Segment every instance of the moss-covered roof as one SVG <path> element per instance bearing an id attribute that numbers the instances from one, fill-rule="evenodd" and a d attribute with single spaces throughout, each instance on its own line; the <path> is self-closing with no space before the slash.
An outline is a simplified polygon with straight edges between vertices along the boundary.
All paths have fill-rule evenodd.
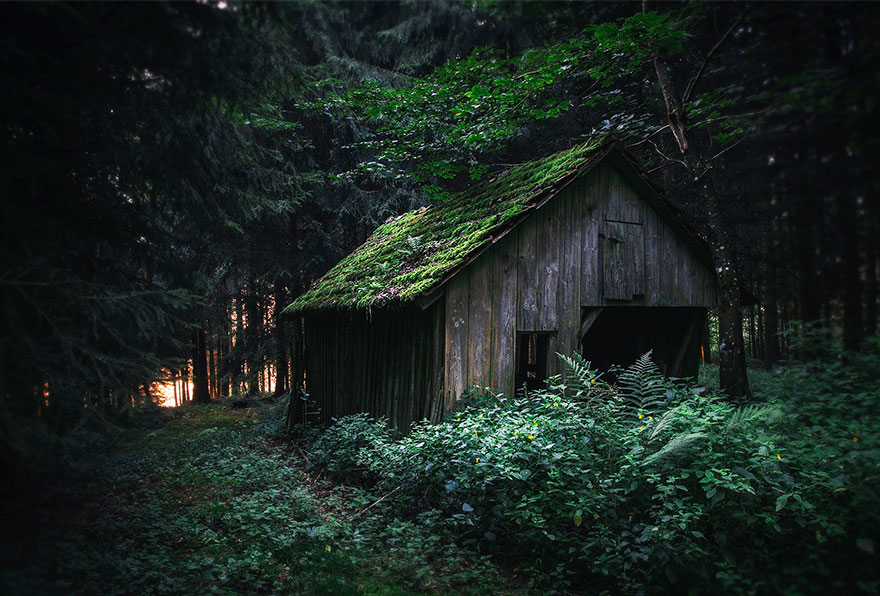
<path id="1" fill-rule="evenodd" d="M 590 169 L 604 154 L 608 144 L 598 139 L 532 162 L 513 167 L 498 177 L 479 184 L 454 196 L 443 204 L 418 209 L 388 221 L 381 226 L 358 248 L 342 260 L 285 309 L 285 313 L 320 309 L 377 307 L 395 302 L 404 302 L 429 292 L 447 280 L 451 274 L 467 263 L 496 238 L 521 219 L 523 215 L 560 190 L 569 181 Z"/>

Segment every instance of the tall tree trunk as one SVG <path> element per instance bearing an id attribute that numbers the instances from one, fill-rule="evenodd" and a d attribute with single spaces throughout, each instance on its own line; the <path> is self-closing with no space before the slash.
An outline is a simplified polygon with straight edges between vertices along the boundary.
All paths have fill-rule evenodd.
<path id="1" fill-rule="evenodd" d="M 247 367 L 247 394 L 254 395 L 260 392 L 260 376 L 261 364 L 258 346 L 262 320 L 257 293 L 256 284 L 251 282 L 246 290 L 245 305 L 246 322 L 245 335 L 247 339 L 245 346 Z"/>
<path id="2" fill-rule="evenodd" d="M 719 385 L 731 397 L 747 396 L 750 392 L 745 363 L 745 354 L 742 330 L 741 299 L 741 290 L 740 283 L 733 264 L 731 252 L 726 243 L 722 240 L 713 243 L 713 255 L 718 273 L 719 295 L 718 321 L 719 335 Z"/>
<path id="3" fill-rule="evenodd" d="M 765 347 L 763 342 L 764 338 L 764 329 L 765 321 L 764 312 L 762 312 L 763 307 L 759 306 L 757 313 L 757 327 L 755 336 L 756 346 L 754 357 L 759 360 L 763 361 L 765 352 Z"/>
<path id="4" fill-rule="evenodd" d="M 712 351 L 711 336 L 709 324 L 710 317 L 707 316 L 703 325 L 702 338 L 702 359 L 704 364 L 711 364 L 712 358 L 711 353 Z"/>
<path id="5" fill-rule="evenodd" d="M 238 396 L 241 392 L 241 380 L 243 373 L 243 355 L 245 351 L 246 341 L 244 321 L 244 292 L 242 289 L 238 294 L 235 300 L 235 322 L 234 343 L 231 356 L 232 358 L 230 370 L 231 394 Z"/>
<path id="6" fill-rule="evenodd" d="M 765 319 L 763 341 L 764 351 L 763 356 L 764 366 L 768 369 L 780 359 L 780 350 L 778 336 L 779 329 L 777 281 L 778 267 L 775 259 L 779 251 L 779 238 L 782 232 L 779 225 L 778 217 L 774 217 L 765 223 L 764 236 L 769 239 L 769 258 L 763 269 L 763 303 Z"/>
<path id="7" fill-rule="evenodd" d="M 773 296 L 767 296 L 767 300 L 765 306 L 765 315 L 766 319 L 764 329 L 764 366 L 769 369 L 772 364 L 780 360 L 780 349 L 778 337 L 779 326 L 775 290 L 773 290 Z"/>
<path id="8" fill-rule="evenodd" d="M 808 166 L 803 163 L 803 156 L 797 166 L 799 171 L 803 173 L 802 180 L 797 193 L 791 197 L 791 206 L 794 222 L 795 258 L 797 274 L 798 301 L 801 321 L 807 323 L 818 321 L 821 317 L 819 291 L 820 287 L 817 275 L 816 240 L 814 232 L 819 216 L 818 202 L 811 192 L 806 173 Z"/>
<path id="9" fill-rule="evenodd" d="M 208 361 L 209 395 L 212 399 L 217 396 L 217 372 L 214 345 L 216 336 L 212 334 L 211 339 L 207 342 L 209 363 Z"/>
<path id="10" fill-rule="evenodd" d="M 227 328 L 226 332 L 218 338 L 218 370 L 219 396 L 224 397 L 229 396 L 229 375 L 228 348 L 231 337 L 232 330 Z"/>
<path id="11" fill-rule="evenodd" d="M 755 309 L 754 304 L 750 304 L 748 308 L 748 321 L 749 353 L 752 358 L 757 358 L 756 328 L 755 313 Z"/>
<path id="12" fill-rule="evenodd" d="M 732 397 L 746 396 L 750 394 L 745 362 L 745 355 L 742 329 L 741 288 L 734 259 L 730 235 L 722 215 L 718 188 L 709 182 L 715 180 L 714 165 L 706 156 L 693 155 L 701 149 L 695 149 L 689 141 L 685 117 L 685 107 L 675 88 L 673 76 L 663 54 L 655 56 L 654 64 L 658 82 L 666 105 L 668 123 L 678 145 L 682 160 L 696 185 L 697 196 L 707 208 L 711 239 L 710 243 L 719 286 L 718 326 L 719 330 L 719 381 L 721 389 Z"/>
<path id="13" fill-rule="evenodd" d="M 275 305 L 274 303 L 274 313 L 276 329 L 276 340 L 277 344 L 276 359 L 276 382 L 274 394 L 276 397 L 285 391 L 288 384 L 288 361 L 286 351 L 287 340 L 285 330 L 285 322 L 281 316 L 281 312 L 285 305 L 286 301 L 286 295 L 281 282 L 276 280 L 274 290 Z"/>
<path id="14" fill-rule="evenodd" d="M 876 335 L 878 327 L 878 267 L 880 267 L 880 254 L 877 243 L 880 236 L 880 227 L 877 215 L 873 214 L 869 219 L 867 236 L 866 275 L 865 291 L 866 297 L 865 320 L 865 334 L 869 337 Z"/>
<path id="15" fill-rule="evenodd" d="M 193 402 L 198 404 L 207 403 L 211 401 L 208 384 L 208 372 L 206 348 L 206 333 L 202 327 L 193 331 Z"/>
<path id="16" fill-rule="evenodd" d="M 845 347 L 853 350 L 858 349 L 863 337 L 862 301 L 861 290 L 859 242 L 858 228 L 856 219 L 857 215 L 855 200 L 844 193 L 839 202 L 840 206 L 840 225 L 843 253 L 842 257 L 843 263 L 843 338 Z"/>

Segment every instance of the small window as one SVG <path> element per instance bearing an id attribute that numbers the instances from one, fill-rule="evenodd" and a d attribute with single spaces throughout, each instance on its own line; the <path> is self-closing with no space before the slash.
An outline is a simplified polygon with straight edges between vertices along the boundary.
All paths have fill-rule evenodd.
<path id="1" fill-rule="evenodd" d="M 525 333 L 519 332 L 517 336 L 516 353 L 516 371 L 515 375 L 516 389 L 518 390 L 525 384 L 529 390 L 541 389 L 547 376 L 547 364 L 550 333 Z"/>

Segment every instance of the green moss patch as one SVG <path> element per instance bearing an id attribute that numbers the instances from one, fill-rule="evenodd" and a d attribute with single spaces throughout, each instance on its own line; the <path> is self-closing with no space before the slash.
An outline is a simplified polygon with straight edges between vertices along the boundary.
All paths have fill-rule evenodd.
<path id="1" fill-rule="evenodd" d="M 286 308 L 285 313 L 323 309 L 376 307 L 410 300 L 433 289 L 457 268 L 518 221 L 520 217 L 560 190 L 566 182 L 590 169 L 604 153 L 601 149 L 608 146 L 603 137 L 541 159 L 511 168 L 503 174 L 456 195 L 444 204 L 418 209 L 388 221 L 377 229 L 369 239 L 317 281 L 315 285 Z"/>

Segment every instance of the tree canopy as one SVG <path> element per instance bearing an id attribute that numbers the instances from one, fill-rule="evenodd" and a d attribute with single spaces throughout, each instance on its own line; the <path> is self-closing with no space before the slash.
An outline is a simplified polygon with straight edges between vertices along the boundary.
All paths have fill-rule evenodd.
<path id="1" fill-rule="evenodd" d="M 773 363 L 789 351 L 785 330 L 821 320 L 837 325 L 850 348 L 877 331 L 878 213 L 875 196 L 877 44 L 871 32 L 878 16 L 871 5 L 737 3 L 634 4 L 386 1 L 366 3 L 11 4 L 3 7 L 2 43 L 3 113 L 0 299 L 3 303 L 0 391 L 5 409 L 17 416 L 40 416 L 63 428 L 77 418 L 83 406 L 112 409 L 153 401 L 157 382 L 192 378 L 199 399 L 261 389 L 281 394 L 303 385 L 295 342 L 301 323 L 279 318 L 280 311 L 388 219 L 446 201 L 512 168 L 611 132 L 639 157 L 712 245 L 723 296 L 718 319 L 725 384 L 733 394 L 747 394 L 743 363 L 749 357 Z"/>

